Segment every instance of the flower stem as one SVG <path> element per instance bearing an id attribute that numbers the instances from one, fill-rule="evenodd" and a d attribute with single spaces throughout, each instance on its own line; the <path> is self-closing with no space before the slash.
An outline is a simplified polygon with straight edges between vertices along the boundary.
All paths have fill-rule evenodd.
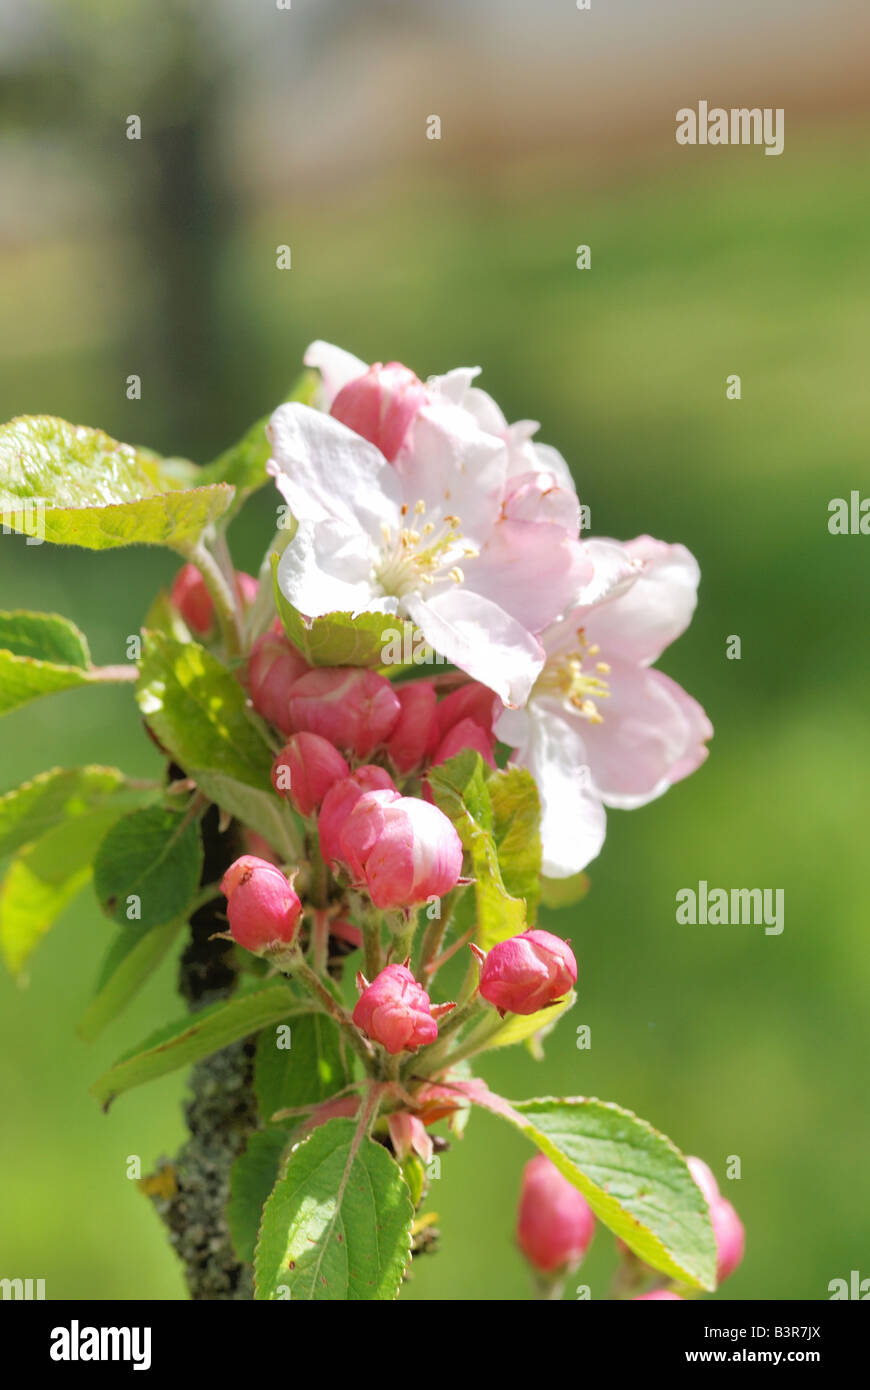
<path id="1" fill-rule="evenodd" d="M 189 557 L 199 570 L 213 600 L 228 657 L 238 657 L 241 653 L 241 639 L 239 605 L 217 562 L 205 545 L 201 541 L 190 553 Z"/>
<path id="2" fill-rule="evenodd" d="M 292 967 L 292 974 L 310 994 L 318 1000 L 324 1011 L 332 1017 L 362 1060 L 368 1072 L 373 1074 L 375 1066 L 374 1054 L 360 1033 L 349 1014 L 344 1010 L 312 968 L 301 957 Z"/>

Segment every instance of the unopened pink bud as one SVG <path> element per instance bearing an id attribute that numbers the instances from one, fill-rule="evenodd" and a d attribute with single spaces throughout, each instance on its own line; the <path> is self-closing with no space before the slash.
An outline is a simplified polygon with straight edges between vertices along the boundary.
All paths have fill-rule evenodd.
<path id="1" fill-rule="evenodd" d="M 361 758 L 368 757 L 376 747 L 389 739 L 399 719 L 400 705 L 392 686 L 384 677 L 373 671 L 352 667 L 315 669 L 296 681 L 290 693 L 290 716 L 293 730 L 317 733 L 339 747 Z"/>
<path id="2" fill-rule="evenodd" d="M 631 1301 L 685 1301 L 682 1296 L 673 1292 L 666 1290 L 654 1290 L 637 1296 Z"/>
<path id="3" fill-rule="evenodd" d="M 438 741 L 438 728 L 436 710 L 436 690 L 430 681 L 422 680 L 397 687 L 395 692 L 400 705 L 399 719 L 387 743 L 387 753 L 400 774 L 405 774 L 418 767 L 430 758 Z"/>
<path id="4" fill-rule="evenodd" d="M 687 1165 L 696 1184 L 700 1189 L 710 1207 L 720 1196 L 718 1185 L 714 1175 L 708 1165 L 701 1159 L 695 1156 L 687 1156 L 686 1161 Z"/>
<path id="5" fill-rule="evenodd" d="M 382 1044 L 392 1056 L 404 1050 L 412 1051 L 435 1040 L 438 1033 L 437 1021 L 433 1015 L 429 996 L 406 966 L 392 963 L 385 968 L 363 990 L 353 1012 L 353 1022 L 374 1041 Z"/>
<path id="6" fill-rule="evenodd" d="M 318 810 L 327 792 L 337 783 L 350 775 L 350 769 L 346 761 L 334 746 L 319 735 L 303 732 L 292 736 L 276 757 L 272 771 L 273 787 L 282 795 L 286 795 L 299 814 L 308 817 Z"/>
<path id="7" fill-rule="evenodd" d="M 454 887 L 462 872 L 463 849 L 458 834 L 449 819 L 435 806 L 415 798 L 397 797 L 387 792 L 374 792 L 359 798 L 340 832 L 341 855 L 356 880 L 364 880 L 375 907 L 386 909 L 409 906 L 444 894 Z"/>
<path id="8" fill-rule="evenodd" d="M 247 668 L 248 687 L 254 708 L 259 714 L 286 734 L 291 732 L 289 701 L 290 691 L 295 682 L 310 669 L 301 655 L 292 645 L 279 624 L 260 636 L 253 645 Z"/>
<path id="9" fill-rule="evenodd" d="M 491 734 L 500 702 L 494 692 L 478 682 L 469 682 L 448 695 L 438 704 L 437 711 L 439 732 L 441 737 L 462 720 L 469 718 Z"/>
<path id="10" fill-rule="evenodd" d="M 544 1154 L 539 1154 L 524 1166 L 517 1227 L 517 1239 L 522 1252 L 533 1266 L 544 1274 L 579 1264 L 586 1252 L 594 1234 L 595 1221 L 593 1213 L 582 1195 Z"/>
<path id="11" fill-rule="evenodd" d="M 559 1001 L 571 990 L 577 979 L 576 959 L 568 943 L 546 931 L 535 929 L 515 936 L 497 944 L 483 957 L 480 980 L 480 994 L 503 1014 L 509 1012 L 524 1015 L 532 1014 Z M 482 953 L 474 949 L 480 958 Z"/>
<path id="12" fill-rule="evenodd" d="M 180 614 L 190 630 L 200 636 L 206 635 L 211 629 L 214 618 L 214 607 L 211 595 L 199 570 L 194 564 L 188 563 L 181 568 L 176 575 L 170 591 L 170 601 Z"/>
<path id="13" fill-rule="evenodd" d="M 495 769 L 497 765 L 494 756 L 494 740 L 492 735 L 470 717 L 466 717 L 451 728 L 440 741 L 432 759 L 433 765 L 440 765 L 452 757 L 469 749 L 477 750 L 489 766 Z"/>
<path id="14" fill-rule="evenodd" d="M 385 365 L 378 363 L 372 365 L 367 372 L 347 383 L 337 394 L 332 404 L 331 415 L 375 445 L 389 462 L 393 462 L 400 450 L 411 424 L 428 399 L 426 388 L 411 370 L 396 361 Z"/>
<path id="15" fill-rule="evenodd" d="M 745 1248 L 745 1229 L 733 1205 L 723 1197 L 719 1196 L 710 1206 L 710 1213 L 717 1249 L 717 1282 L 720 1283 L 730 1276 L 742 1261 Z"/>
<path id="16" fill-rule="evenodd" d="M 242 947 L 259 954 L 287 945 L 293 940 L 302 908 L 298 897 L 282 871 L 273 864 L 246 854 L 229 866 L 221 881 L 221 890 L 228 899 L 227 913 L 232 937 Z"/>
<path id="17" fill-rule="evenodd" d="M 392 778 L 386 770 L 376 765 L 364 765 L 343 781 L 337 783 L 329 790 L 324 798 L 318 818 L 318 830 L 321 853 L 326 864 L 332 864 L 342 858 L 340 835 L 345 822 L 355 804 L 365 792 L 379 790 L 390 790 L 399 795 Z"/>

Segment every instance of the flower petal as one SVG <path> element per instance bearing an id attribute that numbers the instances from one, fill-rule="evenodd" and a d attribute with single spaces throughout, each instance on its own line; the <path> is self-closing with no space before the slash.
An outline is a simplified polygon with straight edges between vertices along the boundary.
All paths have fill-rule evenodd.
<path id="1" fill-rule="evenodd" d="M 525 703 L 544 662 L 544 650 L 535 637 L 490 599 L 455 585 L 427 600 L 417 594 L 408 594 L 403 601 L 404 607 L 436 652 L 497 693 L 505 704 L 516 706 Z"/>
<path id="2" fill-rule="evenodd" d="M 393 465 L 402 480 L 403 496 L 411 508 L 420 500 L 427 507 L 425 520 L 434 522 L 447 515 L 458 516 L 462 535 L 470 542 L 481 542 L 498 519 L 503 495 L 508 453 L 503 441 L 480 430 L 468 414 L 456 406 L 434 404 L 425 407 L 419 412 Z"/>
<path id="3" fill-rule="evenodd" d="M 282 593 L 306 617 L 315 617 L 338 611 L 384 610 L 385 603 L 372 583 L 373 550 L 367 537 L 358 529 L 349 529 L 333 519 L 312 523 L 305 520 L 299 522 L 296 534 L 281 556 L 278 567 L 278 583 Z"/>
<path id="4" fill-rule="evenodd" d="M 548 522 L 502 520 L 496 526 L 476 557 L 460 562 L 467 588 L 490 599 L 531 632 L 539 632 L 555 620 L 571 602 L 591 574 L 592 567 L 581 544 L 560 527 Z"/>
<path id="5" fill-rule="evenodd" d="M 315 522 L 330 518 L 340 521 L 348 531 L 363 529 L 370 537 L 379 540 L 383 521 L 396 528 L 400 521 L 401 489 L 390 466 L 374 446 L 330 416 L 295 402 L 279 406 L 271 417 L 268 432 L 273 447 L 268 469 L 297 519 Z"/>
<path id="6" fill-rule="evenodd" d="M 568 877 L 578 872 L 599 854 L 606 835 L 606 814 L 601 801 L 589 785 L 587 758 L 581 722 L 565 716 L 555 700 L 534 700 L 524 711 L 504 711 L 496 725 L 496 735 L 516 749 L 513 760 L 530 771 L 537 784 L 542 806 L 541 832 L 543 852 L 542 872 L 551 877 Z"/>
<path id="7" fill-rule="evenodd" d="M 589 610 L 580 618 L 589 640 L 600 643 L 603 655 L 608 661 L 614 657 L 649 665 L 687 628 L 696 605 L 700 571 L 696 560 L 684 546 L 667 544 L 647 536 L 642 536 L 621 546 L 626 560 L 641 566 L 634 581 L 623 591 L 613 592 L 593 610 Z"/>
<path id="8" fill-rule="evenodd" d="M 663 673 L 619 660 L 612 662 L 608 679 L 611 695 L 599 705 L 603 718 L 600 724 L 585 723 L 583 734 L 594 787 L 608 806 L 630 810 L 660 796 L 668 787 L 697 768 L 707 756 L 706 742 L 713 734 L 712 726 L 700 705 Z"/>
<path id="9" fill-rule="evenodd" d="M 322 340 L 314 340 L 306 350 L 303 359 L 306 366 L 317 369 L 321 377 L 317 402 L 318 408 L 325 411 L 329 410 L 336 395 L 348 382 L 365 373 L 369 365 L 347 351 Z"/>

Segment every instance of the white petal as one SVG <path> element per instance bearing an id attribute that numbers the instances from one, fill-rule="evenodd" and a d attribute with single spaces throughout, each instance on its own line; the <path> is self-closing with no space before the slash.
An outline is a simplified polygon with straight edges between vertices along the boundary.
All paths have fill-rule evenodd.
<path id="1" fill-rule="evenodd" d="M 590 787 L 582 731 L 565 719 L 554 702 L 535 700 L 524 712 L 505 711 L 496 723 L 496 736 L 517 749 L 513 760 L 530 771 L 538 787 L 542 809 L 543 872 L 550 877 L 566 877 L 580 871 L 600 852 L 606 833 L 606 814 L 600 800 Z"/>
<path id="2" fill-rule="evenodd" d="M 538 640 L 492 601 L 458 586 L 453 586 L 428 599 L 416 594 L 408 595 L 403 601 L 406 612 L 415 621 L 434 650 L 471 676 L 497 693 L 505 704 L 518 707 L 524 704 L 543 665 L 544 654 Z"/>
<path id="3" fill-rule="evenodd" d="M 319 409 L 328 411 L 335 397 L 344 385 L 362 375 L 368 370 L 368 365 L 360 359 L 340 348 L 321 340 L 316 340 L 307 348 L 303 358 L 305 365 L 317 369 L 320 373 L 321 379 L 318 391 L 317 404 Z"/>
<path id="4" fill-rule="evenodd" d="M 507 451 L 504 442 L 481 430 L 466 412 L 451 405 L 429 405 L 420 411 L 393 466 L 401 478 L 404 498 L 412 508 L 419 499 L 426 505 L 426 521 L 453 514 L 460 519 L 462 535 L 471 543 L 482 543 L 497 520 L 502 502 L 507 463 Z"/>
<path id="5" fill-rule="evenodd" d="M 608 660 L 613 656 L 646 665 L 651 664 L 689 625 L 696 606 L 700 571 L 696 560 L 684 546 L 667 544 L 648 537 L 640 537 L 623 545 L 622 550 L 630 563 L 641 566 L 633 582 L 622 590 L 612 590 L 601 604 L 586 614 L 582 620 L 588 639 L 601 645 L 603 657 Z"/>
<path id="6" fill-rule="evenodd" d="M 268 432 L 273 448 L 268 468 L 296 518 L 316 521 L 338 519 L 348 530 L 363 530 L 379 544 L 382 521 L 395 528 L 399 524 L 401 488 L 391 467 L 374 446 L 333 418 L 296 402 L 279 406 L 271 417 Z"/>
<path id="7" fill-rule="evenodd" d="M 351 530 L 332 520 L 316 522 L 301 520 L 293 539 L 283 552 L 278 567 L 278 583 L 282 593 L 306 617 L 316 617 L 339 610 L 355 612 L 382 607 L 378 591 L 372 582 L 373 551 L 365 535 L 357 528 Z"/>

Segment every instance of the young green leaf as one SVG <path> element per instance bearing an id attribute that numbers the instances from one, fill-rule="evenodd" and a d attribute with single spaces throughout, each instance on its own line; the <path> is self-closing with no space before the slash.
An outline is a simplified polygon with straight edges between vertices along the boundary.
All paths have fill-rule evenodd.
<path id="1" fill-rule="evenodd" d="M 436 804 L 453 822 L 471 862 L 477 911 L 477 942 L 486 951 L 497 943 L 524 930 L 527 924 L 525 901 L 509 893 L 503 880 L 495 837 L 493 806 L 482 758 L 474 750 L 468 750 L 429 771 L 429 781 Z M 509 824 L 509 818 L 503 815 L 503 824 Z"/>
<path id="2" fill-rule="evenodd" d="M 220 775 L 273 795 L 271 784 L 272 755 L 268 745 L 247 714 L 243 686 L 226 667 L 196 642 L 179 643 L 159 633 L 146 633 L 136 694 L 140 709 L 157 738 L 190 777 L 196 779 L 198 770 Z"/>
<path id="3" fill-rule="evenodd" d="M 0 946 L 10 971 L 18 973 L 35 947 L 68 905 L 90 879 L 92 860 L 100 840 L 117 817 L 119 811 L 110 805 L 60 822 L 48 830 L 36 841 L 21 850 L 11 864 L 0 886 Z"/>
<path id="4" fill-rule="evenodd" d="M 499 865 L 506 891 L 514 897 L 523 898 L 526 902 L 528 926 L 533 925 L 540 892 L 539 885 L 542 857 L 540 830 L 541 809 L 537 786 L 527 769 L 516 767 L 492 772 L 486 782 L 492 806 L 494 835 Z"/>
<path id="5" fill-rule="evenodd" d="M 300 999 L 294 1007 L 294 998 L 287 983 L 279 983 L 218 1003 L 170 1024 L 154 1033 L 136 1048 L 125 1053 L 90 1089 L 105 1110 L 119 1094 L 185 1066 L 263 1028 L 308 1009 L 308 1004 Z"/>
<path id="6" fill-rule="evenodd" d="M 64 666 L 14 654 L 7 650 L 0 649 L 0 714 L 4 714 L 42 696 L 92 683 L 90 673 L 77 666 Z"/>
<path id="7" fill-rule="evenodd" d="M 115 768 L 92 765 L 79 768 L 49 770 L 0 797 L 0 857 L 36 840 L 54 826 L 74 817 L 85 816 L 108 807 L 114 808 L 117 815 L 137 804 L 142 804 L 155 794 L 147 789 L 130 786 L 122 772 Z"/>
<path id="8" fill-rule="evenodd" d="M 512 1103 L 490 1093 L 482 1081 L 461 1084 L 472 1100 L 513 1123 L 552 1160 L 558 1169 L 579 1189 L 598 1218 L 646 1264 L 690 1286 L 711 1290 L 716 1287 L 716 1248 L 707 1205 L 683 1158 L 671 1141 L 632 1113 L 614 1104 L 586 1098 L 544 1098 Z"/>
<path id="9" fill-rule="evenodd" d="M 410 1253 L 413 1212 L 409 1191 L 396 1162 L 383 1146 L 362 1135 L 356 1120 L 334 1119 L 319 1127 L 294 1151 L 265 1206 L 255 1258 L 255 1297 L 259 1300 L 390 1300 L 396 1298 Z"/>
<path id="10" fill-rule="evenodd" d="M 100 844 L 94 862 L 94 886 L 103 912 L 120 924 L 135 923 L 144 927 L 157 926 L 184 915 L 196 894 L 203 863 L 203 854 L 197 821 L 186 822 L 184 813 L 158 805 L 132 812 L 115 823 Z"/>
<path id="11" fill-rule="evenodd" d="M 226 1211 L 226 1218 L 235 1250 L 239 1259 L 248 1265 L 253 1261 L 264 1205 L 276 1183 L 283 1153 L 291 1140 L 286 1129 L 279 1126 L 269 1126 L 251 1134 L 246 1147 L 232 1165 L 230 1176 L 230 1196 Z"/>
<path id="12" fill-rule="evenodd" d="M 19 657 L 26 657 L 45 662 L 87 670 L 91 663 L 86 638 L 74 624 L 60 615 L 18 610 L 0 612 L 0 647 Z"/>
<path id="13" fill-rule="evenodd" d="M 78 1025 L 79 1036 L 88 1042 L 96 1039 L 138 992 L 158 967 L 186 923 L 186 917 L 181 917 L 154 927 L 124 927 L 111 945 L 100 971 L 95 996 Z"/>
<path id="14" fill-rule="evenodd" d="M 267 1123 L 277 1110 L 315 1106 L 346 1086 L 349 1077 L 337 1027 L 329 1017 L 321 1013 L 310 1013 L 285 1022 L 289 1027 L 275 1026 L 263 1030 L 258 1039 L 254 1065 L 254 1083 L 260 1114 Z"/>
<path id="15" fill-rule="evenodd" d="M 165 470 L 153 454 L 116 441 L 101 431 L 74 425 L 51 416 L 19 417 L 0 427 L 0 512 L 11 529 L 33 534 L 32 513 L 36 507 L 38 536 L 47 541 L 100 550 L 133 544 L 161 544 L 176 548 L 189 545 L 231 505 L 233 488 L 223 483 L 183 490 L 169 465 Z"/>

